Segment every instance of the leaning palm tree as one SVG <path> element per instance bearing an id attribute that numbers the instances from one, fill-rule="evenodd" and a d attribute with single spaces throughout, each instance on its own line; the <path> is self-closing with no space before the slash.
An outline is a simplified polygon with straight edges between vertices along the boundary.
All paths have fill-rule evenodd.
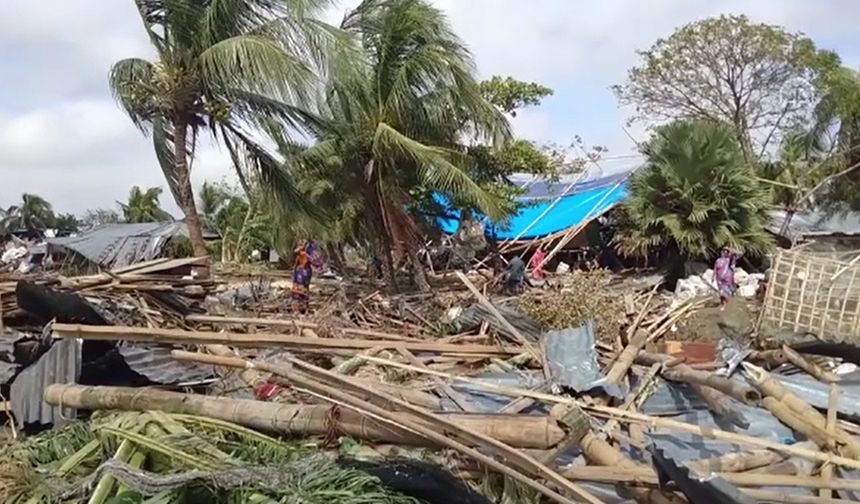
<path id="1" fill-rule="evenodd" d="M 3 229 L 9 232 L 19 230 L 25 230 L 29 231 L 38 230 L 44 230 L 53 227 L 55 220 L 55 215 L 51 204 L 43 198 L 37 195 L 25 193 L 22 196 L 21 204 L 10 206 L 3 214 Z"/>
<path id="2" fill-rule="evenodd" d="M 623 206 L 625 224 L 618 237 L 620 250 L 628 254 L 643 254 L 668 249 L 678 259 L 707 257 L 724 246 L 752 253 L 763 253 L 771 242 L 765 229 L 771 207 L 770 192 L 758 183 L 754 169 L 745 162 L 740 146 L 730 127 L 720 123 L 698 120 L 674 122 L 659 128 L 643 150 L 647 160 L 646 166 L 632 176 L 629 183 L 629 199 Z"/>
<path id="3" fill-rule="evenodd" d="M 252 172 L 282 207 L 302 201 L 287 175 L 254 134 L 261 128 L 277 126 L 290 131 L 312 125 L 312 117 L 308 114 L 315 64 L 322 60 L 333 32 L 314 18 L 327 4 L 328 0 L 135 0 L 146 31 L 158 57 L 154 62 L 133 58 L 117 62 L 110 72 L 110 85 L 117 99 L 137 127 L 152 136 L 157 157 L 172 193 L 185 218 L 194 254 L 201 257 L 207 254 L 191 184 L 191 168 L 199 133 L 206 129 L 227 148 L 242 184 Z"/>
<path id="4" fill-rule="evenodd" d="M 138 186 L 133 186 L 129 193 L 128 200 L 126 203 L 118 202 L 123 214 L 124 221 L 130 223 L 164 222 L 174 220 L 170 214 L 161 208 L 159 200 L 162 193 L 162 189 L 158 187 L 153 187 L 149 188 L 144 191 Z"/>
<path id="5" fill-rule="evenodd" d="M 475 206 L 491 216 L 499 216 L 499 203 L 467 175 L 470 161 L 461 143 L 466 136 L 498 144 L 509 138 L 509 126 L 503 115 L 482 97 L 470 54 L 450 28 L 441 12 L 422 0 L 366 0 L 344 18 L 341 28 L 361 41 L 361 56 L 351 55 L 348 61 L 335 61 L 326 95 L 329 120 L 315 137 L 316 143 L 307 149 L 295 149 L 299 153 L 290 161 L 295 169 L 316 170 L 328 176 L 340 193 L 360 200 L 366 222 L 386 270 L 389 281 L 393 282 L 392 252 L 403 254 L 410 259 L 415 279 L 421 289 L 428 286 L 418 255 L 416 222 L 408 212 L 412 192 L 419 188 L 441 192 Z"/>

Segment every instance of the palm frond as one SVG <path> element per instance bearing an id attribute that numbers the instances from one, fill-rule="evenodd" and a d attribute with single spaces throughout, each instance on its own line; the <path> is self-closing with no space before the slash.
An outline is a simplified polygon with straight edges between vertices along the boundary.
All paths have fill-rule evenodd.
<path id="1" fill-rule="evenodd" d="M 200 54 L 199 61 L 202 75 L 209 87 L 217 90 L 242 89 L 261 94 L 274 93 L 277 97 L 291 103 L 306 104 L 310 101 L 308 92 L 313 81 L 313 72 L 305 63 L 288 52 L 276 41 L 270 38 L 257 35 L 241 35 L 215 43 Z"/>
<path id="2" fill-rule="evenodd" d="M 156 113 L 154 100 L 155 94 L 152 83 L 153 64 L 147 61 L 139 58 L 128 58 L 115 63 L 111 69 L 109 76 L 109 85 L 115 98 L 129 116 L 136 127 L 144 131 L 149 127 Z"/>
<path id="3" fill-rule="evenodd" d="M 424 181 L 429 187 L 450 194 L 455 194 L 473 204 L 491 218 L 501 218 L 501 205 L 471 178 L 463 168 L 454 163 L 465 161 L 459 153 L 435 147 L 430 147 L 403 135 L 387 124 L 379 123 L 373 143 L 373 155 L 379 159 L 393 159 L 404 158 L 413 162 L 418 166 Z"/>
<path id="4" fill-rule="evenodd" d="M 744 162 L 740 147 L 730 128 L 720 124 L 703 121 L 681 121 L 659 128 L 644 150 L 649 163 L 629 180 L 630 197 L 623 206 L 627 221 L 618 238 L 618 243 L 622 251 L 629 254 L 645 254 L 659 247 L 673 247 L 688 256 L 706 256 L 728 244 L 738 249 L 753 253 L 763 253 L 771 239 L 764 228 L 769 219 L 770 197 L 769 190 L 759 184 L 755 170 Z"/>

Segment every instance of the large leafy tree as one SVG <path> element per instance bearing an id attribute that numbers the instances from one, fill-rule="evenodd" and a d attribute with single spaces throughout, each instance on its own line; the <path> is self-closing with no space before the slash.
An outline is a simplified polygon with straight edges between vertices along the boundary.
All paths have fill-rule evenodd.
<path id="1" fill-rule="evenodd" d="M 472 58 L 439 11 L 421 0 L 366 0 L 344 18 L 341 29 L 355 35 L 361 46 L 360 54 L 337 62 L 326 95 L 329 120 L 316 136 L 316 143 L 308 149 L 296 149 L 291 163 L 304 169 L 338 174 L 335 182 L 342 195 L 352 195 L 361 202 L 366 227 L 375 241 L 389 279 L 393 282 L 392 251 L 402 252 L 410 258 L 417 282 L 422 289 L 428 286 L 417 252 L 417 225 L 408 210 L 414 189 L 423 188 L 457 197 L 492 216 L 500 215 L 499 201 L 469 176 L 470 159 L 461 143 L 465 135 L 492 144 L 500 144 L 509 138 L 508 124 L 502 113 L 485 100 L 475 78 Z"/>
<path id="2" fill-rule="evenodd" d="M 725 122 L 731 125 L 740 141 L 746 158 L 751 161 L 765 152 L 782 130 L 794 128 L 808 119 L 820 94 L 819 77 L 839 64 L 839 59 L 833 53 L 817 51 L 812 40 L 797 34 L 789 33 L 779 26 L 755 23 L 744 16 L 720 16 L 691 23 L 680 28 L 667 38 L 658 40 L 650 49 L 640 52 L 641 63 L 629 71 L 627 83 L 613 87 L 621 103 L 635 106 L 636 118 L 650 120 L 672 120 L 682 118 L 699 118 Z"/>
<path id="3" fill-rule="evenodd" d="M 23 193 L 20 204 L 10 206 L 3 214 L 2 223 L 2 227 L 5 231 L 28 230 L 26 231 L 43 230 L 53 227 L 56 218 L 51 204 L 43 198 L 34 194 Z"/>
<path id="4" fill-rule="evenodd" d="M 122 212 L 124 221 L 130 223 L 164 222 L 174 220 L 170 214 L 161 208 L 159 199 L 162 193 L 162 189 L 158 187 L 153 187 L 143 190 L 138 186 L 133 186 L 129 192 L 127 203 L 118 202 Z"/>
<path id="5" fill-rule="evenodd" d="M 617 238 L 620 250 L 627 254 L 645 254 L 665 248 L 682 258 L 706 257 L 725 246 L 750 253 L 763 253 L 770 244 L 770 237 L 765 230 L 771 206 L 769 190 L 759 184 L 753 167 L 744 160 L 741 149 L 731 126 L 706 120 L 688 120 L 674 122 L 658 128 L 642 150 L 648 162 L 629 181 L 629 198 L 623 206 L 624 225 Z"/>
<path id="6" fill-rule="evenodd" d="M 153 137 L 157 157 L 173 195 L 184 215 L 195 256 L 207 256 L 191 182 L 191 166 L 199 133 L 205 129 L 226 146 L 242 182 L 253 172 L 280 207 L 288 207 L 301 201 L 286 173 L 256 137 L 255 132 L 264 127 L 278 126 L 288 131 L 309 126 L 309 90 L 313 84 L 315 63 L 323 59 L 332 32 L 314 18 L 328 2 L 324 0 L 135 0 L 148 37 L 157 53 L 156 62 L 133 58 L 117 62 L 110 72 L 110 84 L 117 98 L 136 126 Z"/>

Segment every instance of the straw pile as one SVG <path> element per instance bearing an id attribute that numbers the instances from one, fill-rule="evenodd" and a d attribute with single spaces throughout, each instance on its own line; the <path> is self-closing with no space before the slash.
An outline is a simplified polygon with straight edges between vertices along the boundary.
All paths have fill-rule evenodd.
<path id="1" fill-rule="evenodd" d="M 532 290 L 521 295 L 518 301 L 518 308 L 523 312 L 547 329 L 558 330 L 580 326 L 589 318 L 594 320 L 598 338 L 612 341 L 620 333 L 622 326 L 626 321 L 623 298 L 608 288 L 610 274 L 603 269 L 586 272 L 575 272 L 566 278 L 564 287 L 559 290 Z"/>

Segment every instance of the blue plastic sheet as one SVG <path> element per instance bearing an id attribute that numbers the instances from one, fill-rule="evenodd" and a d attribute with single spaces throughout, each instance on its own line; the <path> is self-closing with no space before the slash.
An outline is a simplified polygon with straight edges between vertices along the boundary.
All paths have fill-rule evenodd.
<path id="1" fill-rule="evenodd" d="M 571 185 L 571 181 L 563 180 L 553 183 L 543 180 L 522 182 L 523 186 L 528 192 L 520 198 L 521 208 L 517 214 L 504 222 L 492 223 L 485 228 L 489 236 L 498 240 L 531 239 L 544 236 L 576 226 L 587 221 L 598 217 L 625 199 L 628 193 L 626 180 L 630 172 L 585 181 Z M 436 220 L 444 233 L 453 234 L 458 228 L 461 211 L 449 208 L 447 216 Z M 437 196 L 437 200 L 441 205 L 446 205 L 445 197 Z"/>

